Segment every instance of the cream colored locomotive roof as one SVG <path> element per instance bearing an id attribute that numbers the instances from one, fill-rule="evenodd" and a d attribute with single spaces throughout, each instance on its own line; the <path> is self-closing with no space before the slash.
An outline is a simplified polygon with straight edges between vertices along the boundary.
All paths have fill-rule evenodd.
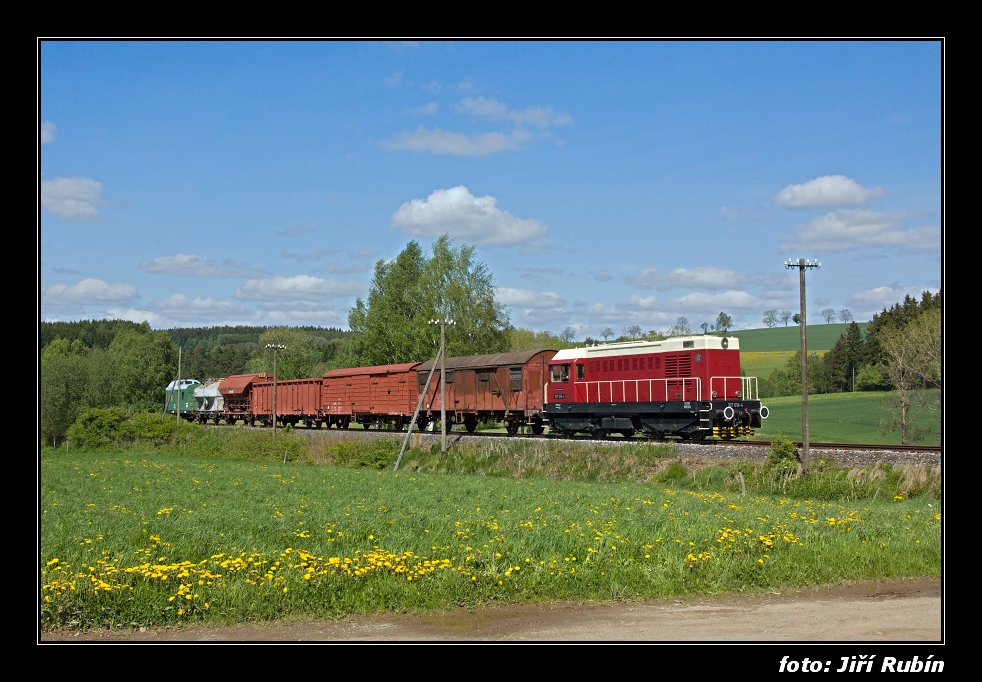
<path id="1" fill-rule="evenodd" d="M 557 353 L 551 362 L 584 358 L 590 359 L 595 358 L 609 357 L 666 352 L 677 352 L 686 350 L 723 349 L 725 339 L 727 348 L 731 350 L 739 350 L 739 339 L 735 337 L 701 336 L 676 337 L 654 342 L 640 341 L 607 344 L 562 350 Z"/>

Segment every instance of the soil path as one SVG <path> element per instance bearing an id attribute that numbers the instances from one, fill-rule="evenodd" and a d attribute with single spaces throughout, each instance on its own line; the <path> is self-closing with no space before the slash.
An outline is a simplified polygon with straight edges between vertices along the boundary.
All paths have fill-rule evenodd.
<path id="1" fill-rule="evenodd" d="M 215 626 L 197 625 L 176 629 L 162 629 L 43 633 L 41 641 L 505 641 L 711 641 L 720 642 L 805 641 L 940 641 L 942 637 L 942 595 L 940 579 L 925 578 L 894 582 L 867 582 L 750 596 L 726 595 L 719 597 L 602 604 L 511 605 L 481 610 L 458 609 L 418 616 L 391 614 L 351 617 L 339 622 L 321 620 Z"/>

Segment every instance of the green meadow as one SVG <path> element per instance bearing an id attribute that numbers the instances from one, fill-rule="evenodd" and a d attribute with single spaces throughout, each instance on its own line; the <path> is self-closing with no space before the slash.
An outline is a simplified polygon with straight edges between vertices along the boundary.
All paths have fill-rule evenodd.
<path id="1" fill-rule="evenodd" d="M 790 324 L 786 327 L 765 328 L 734 331 L 726 335 L 739 338 L 741 353 L 780 352 L 794 352 L 800 349 L 800 330 L 798 325 Z M 806 331 L 809 352 L 830 350 L 841 335 L 845 333 L 849 325 L 842 323 L 828 324 L 808 325 Z M 858 323 L 861 331 L 865 335 L 869 322 Z"/>
<path id="2" fill-rule="evenodd" d="M 129 627 L 202 621 L 231 622 L 298 617 L 339 617 L 353 613 L 424 610 L 552 600 L 614 600 L 760 590 L 852 580 L 938 575 L 940 568 L 940 514 L 933 496 L 893 493 L 902 478 L 936 476 L 876 468 L 834 474 L 837 490 L 823 496 L 793 492 L 800 477 L 793 468 L 746 470 L 751 490 L 743 495 L 732 471 L 701 476 L 654 450 L 649 454 L 663 470 L 646 481 L 556 480 L 527 476 L 533 454 L 544 467 L 552 446 L 540 443 L 538 452 L 498 453 L 513 459 L 501 473 L 429 473 L 451 463 L 432 451 L 415 450 L 406 464 L 416 469 L 392 473 L 393 446 L 384 462 L 347 452 L 348 467 L 293 462 L 227 460 L 134 448 L 98 453 L 43 450 L 41 458 L 41 627 Z M 526 461 L 525 473 L 512 472 L 517 461 Z M 762 491 L 763 476 L 773 492 Z"/>
<path id="3" fill-rule="evenodd" d="M 884 401 L 892 394 L 888 392 L 856 392 L 846 393 L 810 395 L 808 399 L 810 440 L 823 442 L 885 444 L 900 444 L 900 435 L 897 431 L 880 433 L 881 424 L 889 419 L 889 414 L 884 407 Z M 754 440 L 773 440 L 779 433 L 799 442 L 802 437 L 801 396 L 793 396 L 767 399 L 763 402 L 769 409 L 770 415 L 755 432 Z M 930 433 L 920 443 L 934 445 L 940 444 L 940 431 L 936 416 L 927 411 L 921 411 L 915 423 Z M 930 398 L 936 395 L 936 391 L 927 391 L 925 397 Z"/>

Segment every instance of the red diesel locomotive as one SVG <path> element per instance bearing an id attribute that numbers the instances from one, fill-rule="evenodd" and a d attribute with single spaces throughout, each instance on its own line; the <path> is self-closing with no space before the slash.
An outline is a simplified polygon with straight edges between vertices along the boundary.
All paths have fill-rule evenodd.
<path id="1" fill-rule="evenodd" d="M 674 338 L 656 342 L 626 342 L 559 351 L 551 360 L 543 414 L 554 432 L 564 434 L 586 432 L 602 438 L 613 432 L 629 437 L 640 431 L 651 438 L 678 437 L 692 441 L 711 436 L 727 439 L 751 435 L 769 413 L 759 400 L 756 377 L 741 377 L 738 337 L 695 336 Z"/>

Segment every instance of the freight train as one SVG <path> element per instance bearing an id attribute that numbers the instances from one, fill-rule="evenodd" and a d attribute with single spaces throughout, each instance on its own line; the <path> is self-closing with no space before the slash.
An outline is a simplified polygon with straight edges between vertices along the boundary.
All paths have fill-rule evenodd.
<path id="1" fill-rule="evenodd" d="M 701 439 L 706 437 L 731 438 L 751 435 L 769 413 L 759 400 L 756 378 L 740 376 L 739 339 L 697 335 L 656 342 L 615 343 L 560 351 L 542 350 L 449 358 L 445 359 L 446 413 L 448 429 L 459 423 L 470 433 L 482 422 L 499 421 L 512 436 L 524 427 L 538 435 L 548 427 L 557 434 L 587 433 L 603 438 L 615 432 L 629 438 L 640 432 L 651 438 Z M 270 373 L 239 374 L 206 385 L 190 379 L 168 385 L 167 411 L 201 423 L 238 423 L 270 425 L 274 423 L 345 429 L 356 423 L 367 429 L 386 427 L 404 430 L 419 405 L 416 425 L 422 430 L 439 421 L 441 412 L 440 369 L 429 362 L 331 370 L 319 378 L 275 381 Z"/>

